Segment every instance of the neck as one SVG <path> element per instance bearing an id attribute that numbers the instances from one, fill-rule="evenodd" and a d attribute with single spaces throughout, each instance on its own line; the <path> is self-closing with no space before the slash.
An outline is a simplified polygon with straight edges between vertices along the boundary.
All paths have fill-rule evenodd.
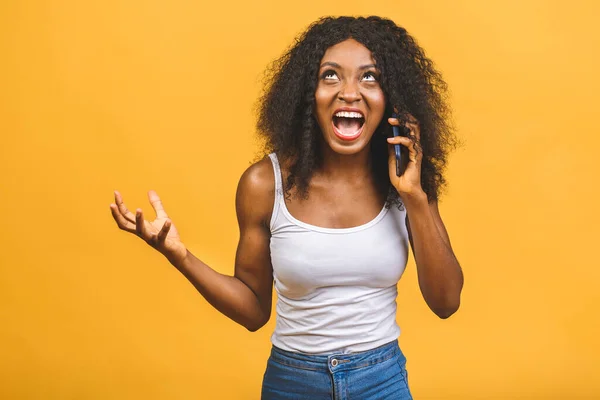
<path id="1" fill-rule="evenodd" d="M 345 155 L 334 152 L 326 143 L 322 143 L 322 148 L 323 162 L 319 169 L 320 174 L 330 180 L 341 181 L 363 181 L 366 179 L 372 179 L 373 174 L 372 169 L 370 146 L 365 147 L 361 152 L 349 155 Z"/>

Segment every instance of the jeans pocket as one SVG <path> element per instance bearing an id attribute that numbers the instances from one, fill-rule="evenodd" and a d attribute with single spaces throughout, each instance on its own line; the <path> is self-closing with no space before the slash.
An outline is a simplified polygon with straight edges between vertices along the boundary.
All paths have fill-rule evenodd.
<path id="1" fill-rule="evenodd" d="M 267 368 L 264 375 L 261 392 L 261 400 L 298 400 L 302 399 L 317 400 L 330 399 L 332 390 L 331 383 L 331 378 L 326 370 L 319 371 L 312 369 L 297 368 L 270 358 L 267 364 Z"/>

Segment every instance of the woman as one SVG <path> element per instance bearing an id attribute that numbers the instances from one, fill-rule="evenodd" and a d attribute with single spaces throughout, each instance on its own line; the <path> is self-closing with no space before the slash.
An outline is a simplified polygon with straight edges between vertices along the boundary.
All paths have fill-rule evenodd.
<path id="1" fill-rule="evenodd" d="M 273 283 L 278 294 L 276 327 L 271 339 L 273 346 L 263 381 L 262 399 L 410 399 L 404 357 L 398 346 L 399 327 L 396 322 L 397 283 L 406 267 L 409 242 L 417 264 L 419 285 L 427 305 L 442 319 L 457 311 L 464 278 L 438 210 L 437 199 L 444 182 L 443 169 L 454 140 L 449 124 L 444 81 L 412 37 L 391 21 L 377 17 L 359 18 L 324 18 L 312 24 L 287 53 L 273 64 L 260 106 L 258 126 L 265 139 L 268 156 L 251 166 L 241 177 L 235 199 L 240 231 L 234 276 L 226 276 L 211 269 L 186 249 L 155 191 L 148 194 L 157 217 L 153 222 L 145 221 L 141 209 L 129 213 L 117 191 L 111 209 L 119 228 L 138 235 L 165 256 L 217 310 L 254 332 L 270 320 Z M 402 145 L 401 174 L 396 173 L 395 145 Z M 405 126 L 406 136 L 390 137 L 391 126 Z"/>

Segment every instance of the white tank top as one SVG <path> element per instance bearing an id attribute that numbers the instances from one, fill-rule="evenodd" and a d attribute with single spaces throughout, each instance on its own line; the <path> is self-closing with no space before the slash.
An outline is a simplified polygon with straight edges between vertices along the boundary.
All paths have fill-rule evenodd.
<path id="1" fill-rule="evenodd" d="M 409 242 L 405 222 L 406 212 L 395 207 L 385 208 L 370 222 L 356 227 L 339 229 L 319 227 L 302 222 L 293 217 L 287 209 L 283 195 L 281 170 L 276 156 L 273 152 L 270 156 L 275 172 L 275 201 L 270 224 L 271 236 L 270 247 L 275 289 L 277 294 L 276 317 L 276 326 L 271 338 L 272 344 L 284 350 L 312 354 L 350 353 L 369 350 L 397 339 L 401 332 L 396 320 L 397 284 L 406 266 Z"/>

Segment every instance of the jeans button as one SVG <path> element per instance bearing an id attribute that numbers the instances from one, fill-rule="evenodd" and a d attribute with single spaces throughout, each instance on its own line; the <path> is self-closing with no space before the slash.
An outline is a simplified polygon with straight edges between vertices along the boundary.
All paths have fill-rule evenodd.
<path id="1" fill-rule="evenodd" d="M 334 367 L 336 367 L 338 364 L 338 360 L 336 359 L 332 359 L 331 361 L 331 365 Z"/>

